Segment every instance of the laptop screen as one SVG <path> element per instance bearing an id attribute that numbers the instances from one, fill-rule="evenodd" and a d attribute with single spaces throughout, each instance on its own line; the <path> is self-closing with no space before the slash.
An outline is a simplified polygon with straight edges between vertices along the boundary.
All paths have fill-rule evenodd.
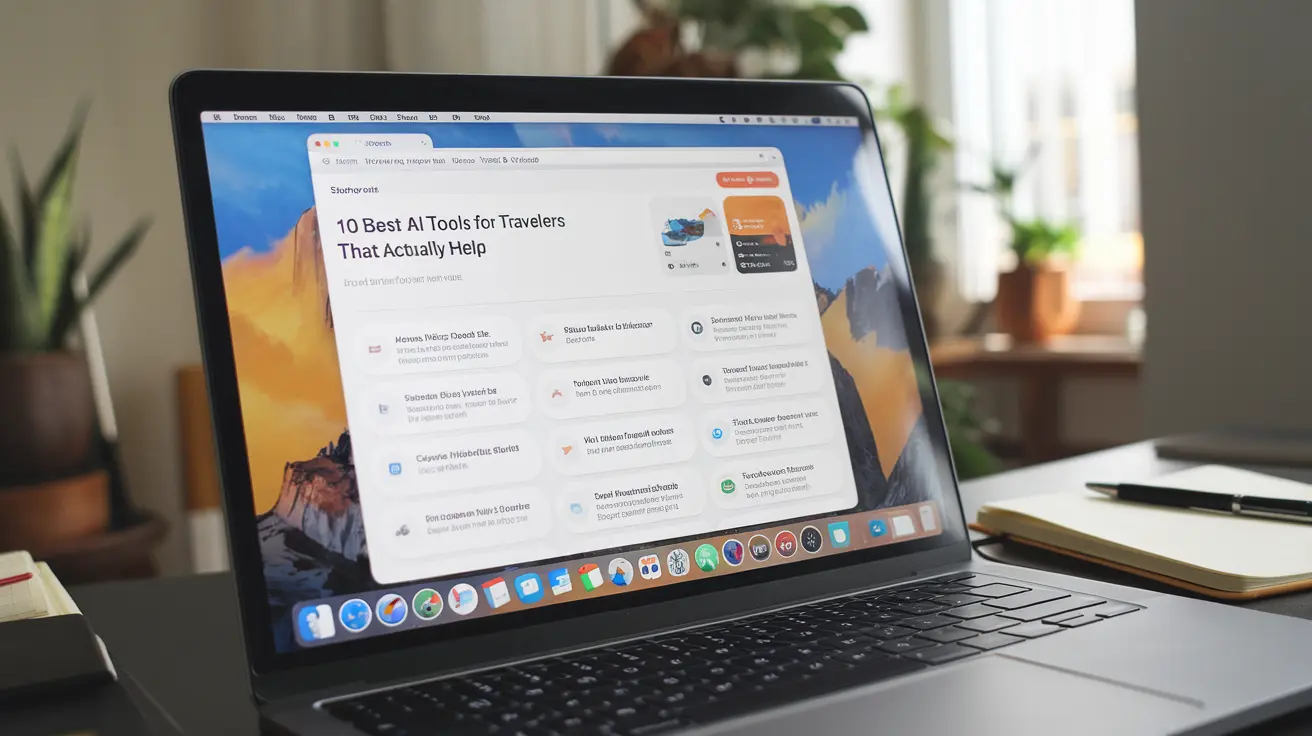
<path id="1" fill-rule="evenodd" d="M 937 536 L 946 518 L 939 491 L 952 486 L 926 426 L 924 400 L 892 273 L 902 258 L 892 207 L 873 141 L 853 117 L 212 111 L 203 114 L 203 132 L 275 647 L 283 652 L 561 605 L 688 583 Z"/>

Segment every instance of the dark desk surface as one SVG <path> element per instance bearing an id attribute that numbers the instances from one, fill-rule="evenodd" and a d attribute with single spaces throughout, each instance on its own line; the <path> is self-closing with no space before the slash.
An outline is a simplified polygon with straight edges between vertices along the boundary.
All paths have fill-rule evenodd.
<path id="1" fill-rule="evenodd" d="M 105 642 L 118 667 L 130 672 L 188 734 L 246 734 L 258 732 L 256 714 L 247 689 L 244 656 L 232 583 L 226 573 L 77 587 L 70 592 Z M 1092 477 L 1130 481 L 1188 467 L 1188 463 L 1157 460 L 1149 443 L 1140 443 L 965 483 L 962 492 L 968 518 L 972 518 L 980 505 L 988 501 L 1077 487 Z M 1072 566 L 1064 561 L 1015 556 L 989 545 L 980 549 L 987 554 L 1021 564 L 1070 567 L 1073 572 L 1129 584 L 1147 584 L 1127 576 L 1114 577 L 1100 568 Z M 1312 595 L 1282 597 L 1248 605 L 1270 611 L 1312 618 Z M 1263 471 L 1312 482 L 1312 470 L 1286 471 L 1267 468 Z M 1312 727 L 1312 713 L 1283 725 L 1290 733 Z"/>

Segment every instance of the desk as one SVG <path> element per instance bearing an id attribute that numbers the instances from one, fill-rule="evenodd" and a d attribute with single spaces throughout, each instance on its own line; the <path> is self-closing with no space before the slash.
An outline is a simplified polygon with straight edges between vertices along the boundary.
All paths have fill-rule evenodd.
<path id="1" fill-rule="evenodd" d="M 1006 335 L 995 334 L 977 338 L 959 338 L 937 341 L 931 346 L 931 360 L 937 377 L 965 380 L 984 378 L 1015 378 L 1019 386 L 1021 447 L 1022 459 L 1027 463 L 1045 462 L 1075 454 L 1060 442 L 1062 422 L 1061 384 L 1065 379 L 1088 377 L 1138 379 L 1142 361 L 1140 349 L 1123 337 L 1084 335 L 1061 337 L 1042 345 L 1016 345 Z"/>
<path id="2" fill-rule="evenodd" d="M 72 595 L 104 640 L 118 665 L 133 674 L 188 734 L 242 735 L 256 733 L 257 718 L 247 690 L 244 659 L 232 582 L 226 573 L 154 580 L 98 584 L 73 588 Z M 1189 463 L 1157 460 L 1149 443 L 1137 444 L 963 483 L 963 498 L 969 519 L 983 502 L 1080 486 L 1086 478 L 1099 477 L 1135 480 L 1186 467 Z M 1312 618 L 1312 593 L 1250 603 L 1251 607 Z M 1269 724 L 1253 733 L 1305 733 L 1312 729 L 1312 711 L 1281 720 L 1277 731 Z M 1095 567 L 1086 574 L 1147 587 L 1147 582 Z M 1277 471 L 1279 475 L 1312 480 L 1312 470 Z M 1027 558 L 1019 564 L 1036 564 Z"/>

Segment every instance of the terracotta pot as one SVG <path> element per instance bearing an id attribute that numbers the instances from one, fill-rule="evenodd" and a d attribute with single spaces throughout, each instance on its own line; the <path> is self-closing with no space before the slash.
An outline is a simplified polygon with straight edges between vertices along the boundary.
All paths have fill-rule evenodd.
<path id="1" fill-rule="evenodd" d="M 1080 303 L 1072 297 L 1069 272 L 1063 268 L 1021 265 L 1011 272 L 999 274 L 997 297 L 995 301 L 996 317 L 999 329 L 1008 334 L 1018 343 L 1046 342 L 1053 337 L 1070 333 L 1076 325 L 1080 311 Z"/>
<path id="2" fill-rule="evenodd" d="M 13 485 L 28 485 L 85 473 L 94 466 L 95 408 L 87 365 L 83 355 L 71 352 L 50 352 L 46 353 L 0 353 L 0 457 L 0 488 Z"/>
<path id="3" fill-rule="evenodd" d="M 101 535 L 109 526 L 109 479 L 106 471 L 95 472 L 34 485 L 0 489 L 0 550 L 26 549 L 38 553 L 63 547 L 68 541 Z"/>

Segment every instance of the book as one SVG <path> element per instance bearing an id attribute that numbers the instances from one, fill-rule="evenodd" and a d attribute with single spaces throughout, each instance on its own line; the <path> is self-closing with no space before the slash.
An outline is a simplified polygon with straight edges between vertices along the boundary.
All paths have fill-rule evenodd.
<path id="1" fill-rule="evenodd" d="M 1246 599 L 1312 588 L 1312 524 L 1239 516 L 1221 512 L 1173 508 L 1121 501 L 1082 488 L 990 503 L 980 508 L 972 528 L 1119 569 L 1217 598 Z M 1207 465 L 1157 477 L 1146 483 L 1211 492 L 1312 500 L 1312 486 L 1268 475 L 1223 466 Z"/>
<path id="2" fill-rule="evenodd" d="M 36 562 L 25 550 L 0 554 L 0 664 L 0 700 L 8 701 L 53 690 L 74 689 L 116 680 L 117 674 L 102 639 L 91 630 L 73 599 L 46 563 Z"/>

